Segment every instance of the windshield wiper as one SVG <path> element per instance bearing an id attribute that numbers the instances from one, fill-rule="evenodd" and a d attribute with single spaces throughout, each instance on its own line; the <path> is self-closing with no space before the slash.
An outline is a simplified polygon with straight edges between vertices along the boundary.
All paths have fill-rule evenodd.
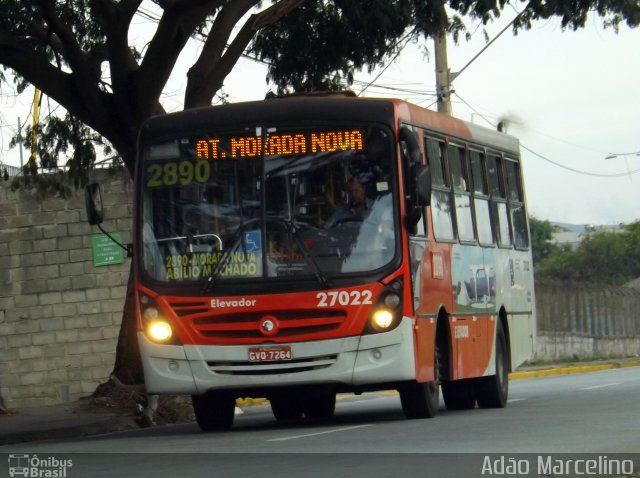
<path id="1" fill-rule="evenodd" d="M 235 250 L 239 242 L 242 246 L 242 248 L 245 255 L 247 255 L 245 234 L 248 230 L 246 223 L 241 223 L 236 230 L 231 239 L 231 247 L 227 248 L 218 262 L 217 262 L 210 275 L 205 279 L 205 283 L 203 287 L 203 292 L 209 292 L 215 283 L 222 274 L 222 272 L 232 256 L 233 251 Z M 259 219 L 255 219 L 248 222 L 251 223 Z"/>

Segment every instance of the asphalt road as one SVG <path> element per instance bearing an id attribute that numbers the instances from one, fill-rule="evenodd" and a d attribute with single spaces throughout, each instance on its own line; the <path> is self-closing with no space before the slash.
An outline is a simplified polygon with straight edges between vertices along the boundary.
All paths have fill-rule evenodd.
<path id="1" fill-rule="evenodd" d="M 500 465 L 516 464 L 523 472 L 527 461 L 529 475 L 517 472 L 516 476 L 540 476 L 535 461 L 547 459 L 544 472 L 549 472 L 549 456 L 563 460 L 579 457 L 600 460 L 599 471 L 610 471 L 609 460 L 635 459 L 633 472 L 640 477 L 640 366 L 584 374 L 511 381 L 508 408 L 496 410 L 447 411 L 441 402 L 440 414 L 432 420 L 407 420 L 403 416 L 398 395 L 380 393 L 340 397 L 333 420 L 320 422 L 307 421 L 276 422 L 267 404 L 244 408 L 230 432 L 202 434 L 195 424 L 180 425 L 130 431 L 79 440 L 50 441 L 0 447 L 0 453 L 61 457 L 73 452 L 74 467 L 68 467 L 66 476 L 210 476 L 214 477 L 365 476 L 502 476 Z M 553 470 L 555 476 L 573 476 L 556 472 L 569 470 L 561 467 Z"/>

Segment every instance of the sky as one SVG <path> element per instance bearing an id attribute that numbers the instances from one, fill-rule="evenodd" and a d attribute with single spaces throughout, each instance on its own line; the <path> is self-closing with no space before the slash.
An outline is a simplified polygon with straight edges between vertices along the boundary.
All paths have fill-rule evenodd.
<path id="1" fill-rule="evenodd" d="M 518 137 L 521 143 L 525 186 L 530 214 L 539 219 L 576 224 L 613 225 L 640 220 L 640 154 L 625 154 L 640 152 L 640 29 L 621 28 L 619 33 L 603 28 L 601 19 L 593 15 L 584 29 L 563 31 L 557 19 L 535 23 L 531 30 L 519 32 L 515 37 L 510 29 L 500 36 L 453 81 L 454 94 L 452 100 L 454 116 L 490 127 L 506 119 L 508 133 Z M 409 43 L 395 60 L 371 73 L 359 72 L 351 89 L 363 96 L 388 96 L 400 98 L 434 109 L 435 75 L 432 45 L 429 41 L 426 48 Z M 262 99 L 268 89 L 265 66 L 243 57 L 226 80 L 224 88 L 230 102 Z M 0 140 L 0 163 L 20 165 L 18 149 L 8 150 L 9 130 L 16 129 L 18 116 L 28 118 L 31 99 L 29 92 L 19 97 L 7 93 L 6 89 L 0 92 L 0 119 L 3 131 Z M 471 41 L 462 40 L 457 44 L 448 39 L 448 59 L 451 72 L 459 71 L 487 45 L 481 26 L 474 33 Z M 167 84 L 162 101 L 168 111 L 180 110 L 184 91 L 183 74 L 198 54 L 198 45 L 193 45 L 184 50 L 180 60 L 183 70 Z M 501 18 L 486 27 L 490 39 L 496 37 L 517 13 L 505 10 Z M 131 39 L 142 38 L 149 29 L 149 23 L 140 18 L 130 33 Z M 604 159 L 612 153 L 620 154 L 614 158 Z"/>

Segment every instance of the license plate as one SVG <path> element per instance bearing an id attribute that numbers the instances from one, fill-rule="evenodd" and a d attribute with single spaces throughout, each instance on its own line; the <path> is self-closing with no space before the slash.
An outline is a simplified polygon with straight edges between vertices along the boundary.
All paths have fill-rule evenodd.
<path id="1" fill-rule="evenodd" d="M 263 362 L 286 361 L 292 359 L 292 352 L 290 346 L 273 346 L 269 347 L 257 347 L 249 348 L 248 353 L 250 362 Z"/>

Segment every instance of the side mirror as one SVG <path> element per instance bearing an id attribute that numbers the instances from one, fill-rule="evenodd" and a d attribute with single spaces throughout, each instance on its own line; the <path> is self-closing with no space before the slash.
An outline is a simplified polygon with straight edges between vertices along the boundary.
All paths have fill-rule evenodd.
<path id="1" fill-rule="evenodd" d="M 87 219 L 90 225 L 96 225 L 102 223 L 103 219 L 103 212 L 102 191 L 99 183 L 91 183 L 86 185 L 85 190 L 85 203 L 87 215 Z"/>
<path id="2" fill-rule="evenodd" d="M 430 204 L 431 194 L 431 175 L 429 166 L 421 164 L 413 164 L 410 168 L 409 173 L 410 177 L 409 184 L 410 194 L 408 198 L 406 224 L 413 235 L 416 226 L 422 216 L 422 209 Z"/>
<path id="3" fill-rule="evenodd" d="M 410 229 L 414 228 L 422 215 L 421 207 L 422 208 L 430 204 L 431 194 L 431 175 L 429 166 L 422 164 L 422 153 L 415 133 L 407 126 L 402 126 L 400 130 L 399 137 L 400 141 L 404 143 L 405 165 L 408 174 L 407 183 L 407 225 Z"/>
<path id="4" fill-rule="evenodd" d="M 415 164 L 420 164 L 422 156 L 419 145 L 414 132 L 407 126 L 402 126 L 399 135 L 399 139 L 406 144 L 408 158 L 410 163 Z"/>

